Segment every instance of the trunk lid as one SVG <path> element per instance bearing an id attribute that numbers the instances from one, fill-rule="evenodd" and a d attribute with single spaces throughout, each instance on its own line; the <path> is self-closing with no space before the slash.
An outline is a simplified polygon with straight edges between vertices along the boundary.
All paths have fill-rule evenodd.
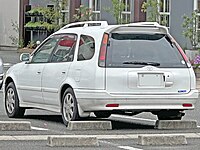
<path id="1" fill-rule="evenodd" d="M 109 93 L 114 94 L 126 94 L 128 95 L 135 94 L 184 94 L 189 92 L 191 88 L 190 73 L 187 61 L 182 54 L 176 44 L 175 41 L 171 40 L 171 36 L 163 33 L 152 32 L 146 33 L 137 31 L 137 32 L 132 31 L 126 32 L 126 26 L 125 30 L 121 29 L 122 28 L 116 30 L 111 33 L 108 42 L 107 46 L 106 59 L 106 76 L 105 74 L 106 82 L 106 89 Z"/>

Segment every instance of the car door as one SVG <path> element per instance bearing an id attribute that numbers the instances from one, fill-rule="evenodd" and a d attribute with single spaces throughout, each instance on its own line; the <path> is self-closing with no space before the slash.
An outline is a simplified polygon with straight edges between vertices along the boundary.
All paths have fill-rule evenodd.
<path id="1" fill-rule="evenodd" d="M 60 104 L 59 97 L 59 91 L 61 87 L 63 82 L 67 77 L 69 68 L 74 58 L 74 53 L 76 42 L 77 36 L 73 34 L 64 34 L 62 35 L 57 35 L 58 38 L 59 36 L 59 41 L 55 48 L 53 53 L 48 64 L 46 64 L 43 71 L 42 80 L 42 85 L 43 97 L 46 104 L 51 106 L 54 107 L 58 106 Z"/>
<path id="2" fill-rule="evenodd" d="M 82 89 L 100 89 L 97 86 L 101 85 L 96 83 L 98 82 L 101 82 L 99 78 L 98 72 L 96 72 L 96 60 L 94 59 L 95 49 L 95 41 L 93 37 L 89 35 L 80 35 L 77 58 L 70 68 L 69 76 L 71 76 L 74 80 L 76 82 L 77 88 Z"/>
<path id="3" fill-rule="evenodd" d="M 41 84 L 42 74 L 44 67 L 49 60 L 49 59 L 54 48 L 57 42 L 57 39 L 53 38 L 50 38 L 47 40 L 39 47 L 37 51 L 36 51 L 31 55 L 30 62 L 24 64 L 23 68 L 21 70 L 18 75 L 18 87 L 19 91 L 20 99 L 25 102 L 36 103 L 43 104 L 44 102 L 42 95 L 42 89 Z"/>

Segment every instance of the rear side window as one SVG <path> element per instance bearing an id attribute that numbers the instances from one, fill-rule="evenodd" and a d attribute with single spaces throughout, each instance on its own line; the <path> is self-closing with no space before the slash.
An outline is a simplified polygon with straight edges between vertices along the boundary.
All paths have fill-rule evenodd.
<path id="1" fill-rule="evenodd" d="M 92 58 L 94 54 L 95 50 L 95 42 L 93 37 L 85 35 L 81 35 L 80 38 L 79 45 L 78 54 L 78 58 L 77 60 L 79 61 L 88 60 Z"/>
<path id="2" fill-rule="evenodd" d="M 183 68 L 187 67 L 185 62 L 178 50 L 176 46 L 172 43 L 167 35 L 163 34 L 141 34 L 135 33 L 137 34 L 131 33 L 132 34 L 126 33 L 112 33 L 107 48 L 107 53 L 106 66 L 109 67 L 131 67 L 135 68 L 142 67 L 146 65 L 151 65 L 162 68 Z"/>

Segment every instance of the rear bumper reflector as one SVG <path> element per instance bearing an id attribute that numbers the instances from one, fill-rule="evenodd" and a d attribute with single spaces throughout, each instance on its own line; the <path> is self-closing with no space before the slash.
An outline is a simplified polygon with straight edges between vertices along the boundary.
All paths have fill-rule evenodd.
<path id="1" fill-rule="evenodd" d="M 106 107 L 119 107 L 119 104 L 107 104 Z"/>
<path id="2" fill-rule="evenodd" d="M 182 104 L 183 107 L 192 107 L 192 104 Z"/>

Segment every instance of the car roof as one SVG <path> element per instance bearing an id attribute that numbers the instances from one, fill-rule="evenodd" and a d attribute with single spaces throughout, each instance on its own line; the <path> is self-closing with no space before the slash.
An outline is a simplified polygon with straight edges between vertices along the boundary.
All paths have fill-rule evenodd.
<path id="1" fill-rule="evenodd" d="M 78 22 L 69 24 L 65 26 L 53 34 L 71 33 L 80 34 L 85 34 L 97 36 L 101 35 L 106 32 L 107 33 L 114 32 L 121 33 L 119 32 L 126 33 L 138 32 L 141 33 L 158 33 L 167 34 L 169 33 L 167 27 L 159 25 L 158 23 L 154 22 L 142 22 L 125 24 L 117 25 L 108 25 L 107 21 L 88 21 L 84 22 Z"/>

